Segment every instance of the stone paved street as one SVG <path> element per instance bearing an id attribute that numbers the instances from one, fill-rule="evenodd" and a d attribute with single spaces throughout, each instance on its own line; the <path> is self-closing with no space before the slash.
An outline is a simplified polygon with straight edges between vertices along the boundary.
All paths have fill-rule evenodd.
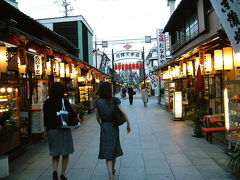
<path id="1" fill-rule="evenodd" d="M 140 98 L 135 97 L 133 105 L 129 105 L 128 100 L 122 100 L 122 105 L 129 117 L 131 123 L 132 131 L 130 134 L 126 133 L 125 125 L 121 127 L 121 139 L 124 155 L 117 159 L 116 170 L 116 179 L 123 180 L 200 180 L 204 179 L 209 180 L 226 180 L 235 179 L 227 169 L 228 157 L 224 152 L 222 147 L 215 144 L 210 144 L 203 138 L 195 138 L 191 136 L 193 130 L 188 123 L 184 121 L 171 121 L 172 115 L 164 110 L 162 110 L 155 99 L 151 97 L 147 108 L 144 107 Z M 107 180 L 108 176 L 105 161 L 97 159 L 99 143 L 99 126 L 96 121 L 94 113 L 87 115 L 87 120 L 83 122 L 80 128 L 73 130 L 75 150 L 74 154 L 70 156 L 70 163 L 67 172 L 67 176 L 69 180 Z M 44 180 L 51 179 L 51 160 L 48 155 L 48 147 L 47 142 L 39 141 L 29 146 L 23 155 L 10 163 L 10 168 L 11 174 L 10 179 L 17 180 Z"/>

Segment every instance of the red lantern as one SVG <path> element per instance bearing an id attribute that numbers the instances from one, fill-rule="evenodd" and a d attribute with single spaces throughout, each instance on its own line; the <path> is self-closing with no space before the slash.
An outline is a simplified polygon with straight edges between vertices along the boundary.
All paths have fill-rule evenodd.
<path id="1" fill-rule="evenodd" d="M 117 70 L 118 66 L 117 68 L 117 64 L 114 64 L 114 69 Z"/>
<path id="2" fill-rule="evenodd" d="M 136 68 L 136 64 L 134 62 L 132 65 L 133 70 L 134 69 Z"/>
<path id="3" fill-rule="evenodd" d="M 129 64 L 125 64 L 125 69 L 129 69 Z"/>
<path id="4" fill-rule="evenodd" d="M 129 64 L 129 69 L 132 69 L 132 64 Z"/>
<path id="5" fill-rule="evenodd" d="M 122 64 L 122 69 L 125 69 L 125 64 Z"/>
<path id="6" fill-rule="evenodd" d="M 118 66 L 118 69 L 121 69 L 121 64 L 116 65 Z"/>
<path id="7" fill-rule="evenodd" d="M 136 63 L 136 69 L 139 69 L 139 63 Z"/>
<path id="8" fill-rule="evenodd" d="M 140 63 L 139 66 L 140 69 L 144 68 L 143 67 L 143 63 Z"/>

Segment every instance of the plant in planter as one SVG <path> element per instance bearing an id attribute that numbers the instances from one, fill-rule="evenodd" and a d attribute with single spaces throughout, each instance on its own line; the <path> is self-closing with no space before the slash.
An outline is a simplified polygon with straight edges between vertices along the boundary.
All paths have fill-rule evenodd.
<path id="1" fill-rule="evenodd" d="M 87 111 L 85 107 L 82 103 L 78 103 L 80 104 L 76 104 L 75 109 L 76 107 L 76 112 L 81 120 L 83 120 L 83 116 L 87 113 Z"/>
<path id="2" fill-rule="evenodd" d="M 237 177 L 238 180 L 240 177 L 240 150 L 235 151 L 237 152 L 230 153 L 230 156 L 231 158 L 228 165 L 232 170 L 233 172 Z"/>

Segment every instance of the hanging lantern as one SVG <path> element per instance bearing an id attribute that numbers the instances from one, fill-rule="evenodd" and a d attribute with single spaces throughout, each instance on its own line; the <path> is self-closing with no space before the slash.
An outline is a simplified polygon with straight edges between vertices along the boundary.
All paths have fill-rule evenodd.
<path id="1" fill-rule="evenodd" d="M 132 65 L 133 70 L 134 69 L 136 69 L 136 64 L 134 62 Z"/>
<path id="2" fill-rule="evenodd" d="M 129 69 L 132 69 L 132 64 L 129 64 Z"/>
<path id="3" fill-rule="evenodd" d="M 25 74 L 26 72 L 26 65 L 22 65 L 20 64 L 20 60 L 18 57 L 18 65 L 19 73 L 21 74 Z"/>
<path id="4" fill-rule="evenodd" d="M 59 76 L 59 61 L 55 60 L 53 64 L 53 73 L 55 76 Z"/>
<path id="5" fill-rule="evenodd" d="M 34 63 L 35 71 L 35 75 L 42 75 L 42 56 L 36 55 L 34 57 Z"/>
<path id="6" fill-rule="evenodd" d="M 205 72 L 211 72 L 212 70 L 212 65 L 211 54 L 205 54 L 204 58 L 205 60 L 204 59 Z"/>
<path id="7" fill-rule="evenodd" d="M 233 52 L 232 47 L 226 47 L 224 48 L 223 49 L 223 56 L 224 66 L 224 70 L 232 70 L 233 68 Z"/>
<path id="8" fill-rule="evenodd" d="M 46 75 L 51 75 L 51 60 L 50 58 L 48 62 L 46 62 Z"/>
<path id="9" fill-rule="evenodd" d="M 136 63 L 136 69 L 139 69 L 139 63 Z"/>
<path id="10" fill-rule="evenodd" d="M 116 65 L 118 66 L 117 69 L 121 69 L 121 64 Z"/>
<path id="11" fill-rule="evenodd" d="M 187 64 L 186 63 L 182 63 L 182 73 L 181 71 L 182 75 L 182 76 L 186 76 L 187 74 L 186 75 L 187 68 Z"/>
<path id="12" fill-rule="evenodd" d="M 117 70 L 117 64 L 114 64 L 114 69 Z"/>
<path id="13" fill-rule="evenodd" d="M 217 70 L 222 70 L 223 68 L 223 57 L 222 50 L 214 50 L 214 69 Z"/>
<path id="14" fill-rule="evenodd" d="M 6 55 L 7 51 L 7 48 L 3 46 L 0 46 L 0 73 L 5 72 L 6 72 L 8 63 L 7 62 L 7 53 Z"/>
<path id="15" fill-rule="evenodd" d="M 60 64 L 59 62 L 60 68 L 60 77 L 63 78 L 65 77 L 65 63 L 61 62 Z"/>
<path id="16" fill-rule="evenodd" d="M 65 66 L 66 73 L 66 77 L 68 77 L 69 79 L 70 75 L 70 66 L 71 65 L 67 64 Z"/>
<path id="17" fill-rule="evenodd" d="M 121 66 L 121 69 L 125 69 L 125 67 L 123 63 Z"/>
<path id="18" fill-rule="evenodd" d="M 240 52 L 236 54 L 234 52 L 234 66 L 236 67 L 240 67 Z"/>
<path id="19" fill-rule="evenodd" d="M 125 64 L 125 69 L 129 69 L 129 65 L 127 64 Z"/>
<path id="20" fill-rule="evenodd" d="M 72 63 L 71 67 L 72 65 L 72 71 L 71 76 L 70 74 L 71 79 L 75 79 L 76 77 L 77 72 L 74 65 Z"/>
<path id="21" fill-rule="evenodd" d="M 192 75 L 193 77 L 193 65 L 192 61 L 188 61 L 190 62 L 187 62 L 187 69 L 188 75 Z"/>
<path id="22" fill-rule="evenodd" d="M 143 67 L 143 63 L 140 63 L 139 66 L 140 69 L 144 68 Z"/>
<path id="23" fill-rule="evenodd" d="M 194 62 L 195 68 L 195 77 L 197 74 L 198 67 L 200 63 L 199 61 L 199 57 L 196 57 L 195 60 L 195 64 Z"/>
<path id="24" fill-rule="evenodd" d="M 180 74 L 179 66 L 177 64 L 175 67 L 175 76 L 178 78 Z"/>

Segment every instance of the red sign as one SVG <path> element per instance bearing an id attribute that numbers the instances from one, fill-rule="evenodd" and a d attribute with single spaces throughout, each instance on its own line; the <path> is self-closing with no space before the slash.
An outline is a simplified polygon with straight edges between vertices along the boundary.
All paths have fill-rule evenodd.
<path id="1" fill-rule="evenodd" d="M 128 50 L 129 49 L 133 47 L 129 44 L 126 44 L 122 47 L 124 48 Z"/>

